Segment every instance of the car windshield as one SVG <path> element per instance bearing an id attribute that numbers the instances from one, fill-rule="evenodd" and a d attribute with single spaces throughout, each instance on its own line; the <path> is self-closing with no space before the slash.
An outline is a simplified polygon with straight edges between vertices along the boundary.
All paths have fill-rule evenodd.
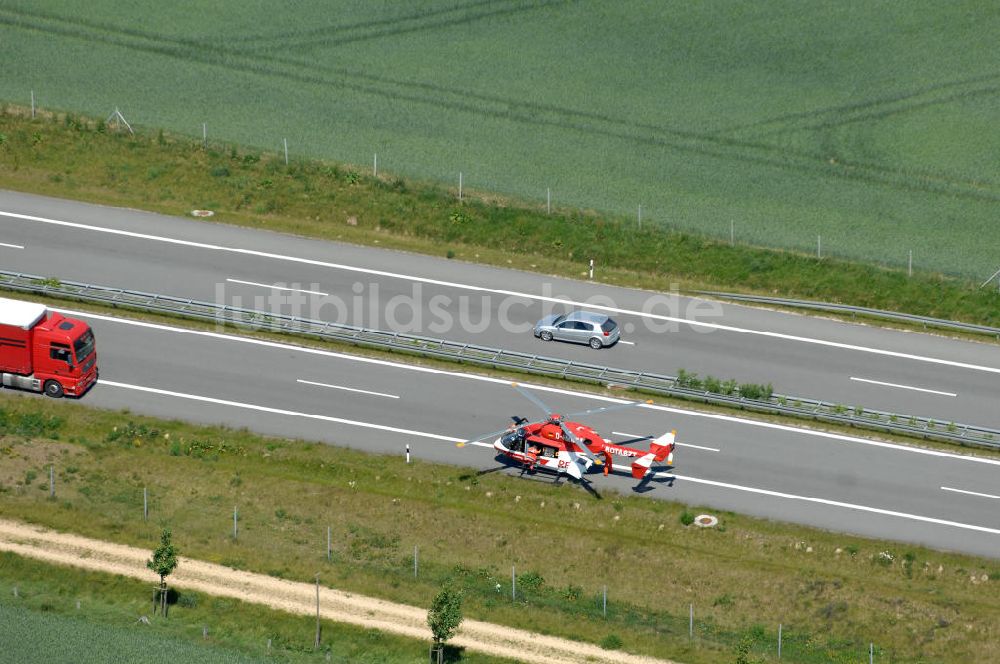
<path id="1" fill-rule="evenodd" d="M 617 323 L 610 318 L 603 323 L 601 327 L 604 332 L 609 333 L 617 328 Z"/>
<path id="2" fill-rule="evenodd" d="M 564 315 L 560 315 L 552 321 L 551 325 L 557 325 L 565 320 L 566 316 Z"/>
<path id="3" fill-rule="evenodd" d="M 84 361 L 93 352 L 95 344 L 94 336 L 91 330 L 88 330 L 74 343 L 74 349 L 78 363 Z"/>

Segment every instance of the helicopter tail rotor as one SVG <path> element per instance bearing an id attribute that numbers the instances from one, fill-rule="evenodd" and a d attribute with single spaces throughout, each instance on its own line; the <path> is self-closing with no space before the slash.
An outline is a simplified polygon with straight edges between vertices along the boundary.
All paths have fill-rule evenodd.
<path id="1" fill-rule="evenodd" d="M 668 465 L 673 465 L 673 453 L 675 445 L 676 430 L 673 430 L 655 439 L 651 442 L 650 451 L 654 456 L 654 461 L 659 462 L 666 461 Z"/>

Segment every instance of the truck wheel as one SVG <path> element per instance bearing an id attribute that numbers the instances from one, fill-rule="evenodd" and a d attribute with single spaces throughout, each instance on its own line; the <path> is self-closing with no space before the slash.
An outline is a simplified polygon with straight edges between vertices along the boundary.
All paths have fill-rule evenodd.
<path id="1" fill-rule="evenodd" d="M 597 350 L 602 348 L 603 344 L 599 338 L 594 337 L 590 339 L 589 344 L 593 349 Z"/>
<path id="2" fill-rule="evenodd" d="M 53 398 L 61 398 L 64 394 L 63 388 L 59 382 L 55 380 L 47 380 L 44 385 L 43 390 L 46 395 Z"/>
<path id="3" fill-rule="evenodd" d="M 540 333 L 540 337 L 542 340 L 547 342 L 552 340 L 553 339 L 553 335 L 551 331 L 550 331 L 545 330 Z"/>

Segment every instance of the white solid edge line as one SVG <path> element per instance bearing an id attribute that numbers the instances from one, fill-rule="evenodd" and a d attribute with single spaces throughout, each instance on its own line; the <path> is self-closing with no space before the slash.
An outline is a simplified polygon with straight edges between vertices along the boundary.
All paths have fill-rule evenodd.
<path id="1" fill-rule="evenodd" d="M 893 383 L 874 380 L 851 376 L 849 380 L 860 382 L 903 389 L 927 393 L 952 397 L 957 397 L 956 393 L 935 390 Z"/>
<path id="2" fill-rule="evenodd" d="M 3 247 L 17 249 L 22 249 L 22 251 L 25 247 L 21 245 L 12 244 L 4 243 L 0 242 L 0 247 Z"/>
<path id="3" fill-rule="evenodd" d="M 509 386 L 510 380 L 457 372 L 341 353 L 291 344 L 226 334 L 177 327 L 98 314 L 92 312 L 61 309 L 61 312 L 69 315 L 165 331 L 295 351 L 361 363 L 385 366 L 416 372 L 449 376 Z M 642 408 L 771 429 L 851 443 L 860 444 L 913 453 L 1000 466 L 1000 459 L 979 457 L 867 439 L 840 434 L 769 422 L 745 419 L 734 416 L 688 410 L 656 404 L 640 404 Z M 630 400 L 574 391 L 555 387 L 518 382 L 536 391 L 547 392 L 617 404 L 630 403 Z"/>
<path id="4" fill-rule="evenodd" d="M 451 442 L 460 442 L 464 439 L 378 424 L 340 418 L 331 416 L 307 413 L 222 399 L 179 392 L 107 380 L 102 378 L 98 383 L 108 386 L 202 402 L 264 412 L 273 414 L 307 418 L 409 435 Z"/>
<path id="5" fill-rule="evenodd" d="M 721 452 L 720 449 L 693 444 L 691 443 L 675 442 L 675 445 L 679 447 L 685 447 L 699 449 L 714 452 Z M 636 439 L 653 439 L 655 436 L 641 436 L 624 432 L 612 431 L 612 435 L 624 436 Z"/>
<path id="6" fill-rule="evenodd" d="M 282 415 L 314 419 L 451 442 L 463 442 L 462 439 L 447 436 L 330 416 L 306 413 L 203 396 L 101 379 L 98 383 L 108 386 L 202 402 Z M 792 494 L 716 481 L 656 472 L 653 476 L 692 482 L 775 497 L 816 503 L 896 517 L 1000 535 L 1000 529 L 996 529 L 900 512 L 819 498 Z M 613 469 L 630 472 L 632 468 L 615 463 Z M 483 447 L 493 447 L 485 443 L 479 443 Z"/>
<path id="7" fill-rule="evenodd" d="M 653 472 L 651 476 L 690 482 L 712 486 L 774 497 L 820 504 L 882 515 L 982 532 L 996 535 L 1000 535 L 1000 529 L 952 521 L 880 508 L 809 496 L 802 496 L 776 491 L 738 485 L 730 483 L 660 472 Z M 613 469 L 630 472 L 631 468 L 627 466 L 613 465 Z"/>
<path id="8" fill-rule="evenodd" d="M 1000 500 L 1000 495 L 995 495 L 965 490 L 941 486 L 941 490 L 964 494 Z"/>
<path id="9" fill-rule="evenodd" d="M 580 301 L 465 284 L 324 261 L 255 250 L 225 246 L 103 227 L 24 214 L 0 211 L 0 215 L 28 221 L 32 221 L 178 245 L 293 262 L 406 280 L 423 283 L 549 302 L 576 307 L 584 307 L 613 313 L 637 316 L 661 321 L 681 323 L 706 328 L 800 342 L 949 366 L 1000 374 L 1000 367 L 992 367 L 899 352 L 776 332 L 746 329 L 716 323 L 712 323 Z"/>
<path id="10" fill-rule="evenodd" d="M 635 346 L 636 344 L 637 343 L 623 340 L 619 340 L 619 342 L 618 343 Z"/>
<path id="11" fill-rule="evenodd" d="M 275 290 L 295 292 L 324 296 L 328 296 L 330 294 L 324 292 L 293 288 L 261 283 L 228 278 L 225 281 L 232 283 L 268 288 Z"/>
<path id="12" fill-rule="evenodd" d="M 390 394 L 342 386 L 319 382 L 312 381 L 301 379 L 297 379 L 298 384 L 299 383 L 311 385 L 352 392 L 389 398 L 397 399 L 401 398 L 399 396 Z"/>

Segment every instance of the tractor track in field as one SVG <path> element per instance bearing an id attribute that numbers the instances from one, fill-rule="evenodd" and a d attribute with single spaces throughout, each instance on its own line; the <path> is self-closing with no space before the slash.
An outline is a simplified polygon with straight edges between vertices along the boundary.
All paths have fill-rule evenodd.
<path id="1" fill-rule="evenodd" d="M 0 550 L 50 563 L 149 581 L 152 586 L 158 577 L 144 565 L 151 554 L 148 550 L 56 531 L 40 526 L 0 518 Z M 469 650 L 536 664 L 606 663 L 637 664 L 671 664 L 665 660 L 606 650 L 594 645 L 474 620 L 465 620 L 457 634 L 449 643 Z M 285 580 L 182 557 L 176 570 L 170 577 L 173 586 L 253 603 L 294 614 L 313 615 L 316 609 L 316 588 L 314 584 Z M 424 609 L 321 586 L 321 614 L 324 619 L 382 631 L 429 642 L 430 634 Z"/>
<path id="2" fill-rule="evenodd" d="M 530 102 L 425 82 L 395 79 L 349 68 L 323 66 L 313 59 L 267 53 L 204 38 L 182 38 L 78 18 L 71 20 L 57 13 L 0 8 L 0 25 L 62 36 L 219 67 L 238 73 L 293 80 L 308 85 L 339 88 L 394 101 L 403 101 L 476 116 L 607 137 L 649 147 L 727 161 L 856 182 L 872 183 L 898 190 L 936 194 L 988 202 L 1000 201 L 999 183 L 987 178 L 972 179 L 931 170 L 890 167 L 858 160 L 836 160 L 825 154 L 783 146 L 764 140 L 773 133 L 830 128 L 847 123 L 868 121 L 967 98 L 996 95 L 1000 90 L 993 75 L 961 79 L 854 104 L 767 119 L 746 125 L 713 131 L 695 131 L 550 104 Z M 457 7 L 490 14 L 520 12 L 530 8 L 516 4 L 487 10 L 488 2 Z M 770 130 L 764 134 L 740 136 L 747 127 Z M 811 124 L 786 126 L 789 119 L 803 120 L 812 118 Z M 322 29 L 341 30 L 372 26 L 334 26 Z M 386 37 L 393 32 L 377 32 L 365 38 Z M 397 28 L 402 31 L 414 31 L 415 27 Z M 549 6 L 554 0 L 548 0 L 539 6 Z M 362 37 L 351 37 L 344 41 L 357 41 Z M 447 18 L 445 25 L 459 20 Z M 458 22 L 473 20 L 468 15 Z M 839 111 L 850 110 L 845 117 Z"/>

